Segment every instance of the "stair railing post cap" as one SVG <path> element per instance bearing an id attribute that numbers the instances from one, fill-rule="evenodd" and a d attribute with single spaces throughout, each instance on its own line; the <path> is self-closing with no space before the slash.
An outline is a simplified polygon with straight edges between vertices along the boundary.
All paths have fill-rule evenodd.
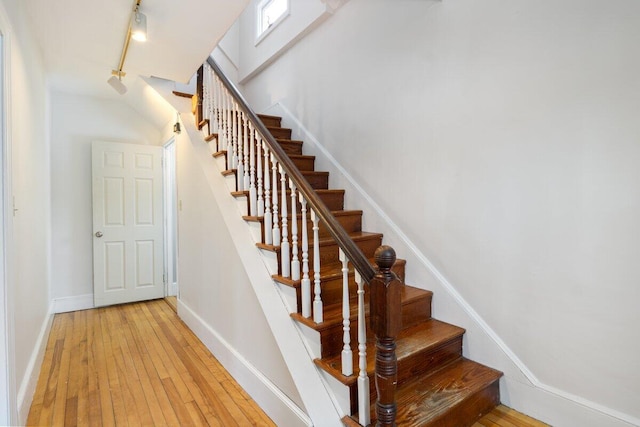
<path id="1" fill-rule="evenodd" d="M 386 245 L 382 245 L 375 250 L 374 257 L 375 261 L 378 266 L 381 270 L 387 270 L 392 267 L 396 260 L 396 254 L 394 249 L 390 246 Z"/>

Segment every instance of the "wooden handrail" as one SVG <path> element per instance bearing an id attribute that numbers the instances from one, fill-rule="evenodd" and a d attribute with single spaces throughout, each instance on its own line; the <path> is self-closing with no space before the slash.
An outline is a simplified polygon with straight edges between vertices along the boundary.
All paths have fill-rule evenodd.
<path id="1" fill-rule="evenodd" d="M 326 226 L 329 233 L 335 240 L 365 281 L 369 283 L 377 273 L 365 255 L 350 237 L 338 221 L 317 194 L 263 123 L 251 108 L 235 86 L 225 75 L 221 69 L 210 56 L 206 61 L 215 72 L 220 80 L 235 100 L 239 107 L 245 114 L 266 143 L 273 154 L 290 179 L 294 182 L 299 192 L 301 192 L 315 213 Z"/>

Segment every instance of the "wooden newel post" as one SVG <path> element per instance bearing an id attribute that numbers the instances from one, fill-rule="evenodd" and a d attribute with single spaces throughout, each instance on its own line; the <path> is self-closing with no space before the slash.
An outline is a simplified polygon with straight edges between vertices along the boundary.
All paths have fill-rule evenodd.
<path id="1" fill-rule="evenodd" d="M 401 297 L 402 283 L 391 269 L 396 259 L 395 251 L 389 246 L 380 246 L 375 253 L 375 261 L 378 267 L 378 271 L 370 283 L 370 311 L 371 327 L 376 337 L 376 350 L 375 381 L 378 398 L 376 404 L 377 426 L 396 426 L 395 422 L 397 410 L 395 399 L 397 379 L 396 338 L 401 329 Z"/>

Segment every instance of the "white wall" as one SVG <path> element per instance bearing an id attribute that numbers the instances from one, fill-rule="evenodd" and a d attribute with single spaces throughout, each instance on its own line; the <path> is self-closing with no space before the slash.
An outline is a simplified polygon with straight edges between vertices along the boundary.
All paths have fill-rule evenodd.
<path id="1" fill-rule="evenodd" d="M 640 2 L 629 0 L 598 1 L 594 0 L 482 0 L 417 1 L 353 0 L 261 73 L 245 82 L 244 92 L 256 110 L 265 110 L 277 102 L 292 112 L 375 202 L 394 225 L 385 224 L 361 196 L 350 192 L 348 206 L 366 208 L 365 227 L 387 233 L 386 241 L 399 248 L 399 256 L 408 259 L 407 282 L 435 290 L 435 315 L 467 326 L 466 354 L 508 371 L 502 399 L 556 425 L 577 425 L 577 412 L 564 412 L 522 397 L 521 389 L 538 389 L 557 401 L 573 402 L 594 409 L 591 425 L 613 425 L 617 417 L 639 425 L 640 343 L 636 325 L 640 322 L 640 271 L 635 267 L 640 253 L 640 194 L 636 188 L 640 178 L 640 121 L 636 119 L 640 108 Z M 503 350 L 513 352 L 513 359 L 535 387 L 517 385 L 526 383 L 504 360 Z M 440 279 L 429 271 L 430 263 L 443 275 Z M 336 169 L 321 158 L 319 168 Z M 349 185 L 332 174 L 332 184 Z M 493 332 L 503 349 L 487 338 Z M 242 28 L 240 38 L 249 37 L 250 28 Z M 464 313 L 465 300 L 473 310 Z M 484 320 L 488 335 L 481 329 Z"/>
<path id="2" fill-rule="evenodd" d="M 193 312 L 237 353 L 269 380 L 299 407 L 304 407 L 263 312 L 223 218 L 219 207 L 206 179 L 186 132 L 176 138 L 177 156 L 177 176 L 179 208 L 178 218 L 179 254 L 178 277 L 180 302 Z M 225 366 L 235 375 L 233 366 Z M 262 395 L 253 398 L 260 402 Z M 216 169 L 212 159 L 210 168 Z M 234 360 L 232 364 L 238 364 L 241 360 Z M 264 286 L 274 286 L 271 282 Z M 193 142 L 203 144 L 202 140 Z M 255 257 L 259 256 L 255 248 Z"/>
<path id="3" fill-rule="evenodd" d="M 51 230 L 50 217 L 49 164 L 48 113 L 48 93 L 41 57 L 25 18 L 22 1 L 3 0 L 0 4 L 3 23 L 8 27 L 2 28 L 7 50 L 8 69 L 7 90 L 5 94 L 9 99 L 7 115 L 7 143 L 11 152 L 9 171 L 10 175 L 7 190 L 15 199 L 16 215 L 11 218 L 11 206 L 7 206 L 9 233 L 7 256 L 7 288 L 9 319 L 9 372 L 13 379 L 10 390 L 12 424 L 25 421 L 17 417 L 19 412 L 23 417 L 31 401 L 31 395 L 39 370 L 38 358 L 44 332 L 49 324 L 49 241 Z"/>
<path id="4" fill-rule="evenodd" d="M 164 143 L 160 130 L 121 100 L 114 100 L 54 92 L 52 96 L 51 156 L 52 226 L 52 299 L 84 297 L 93 294 L 92 233 L 91 144 L 93 140 L 158 145 Z"/>

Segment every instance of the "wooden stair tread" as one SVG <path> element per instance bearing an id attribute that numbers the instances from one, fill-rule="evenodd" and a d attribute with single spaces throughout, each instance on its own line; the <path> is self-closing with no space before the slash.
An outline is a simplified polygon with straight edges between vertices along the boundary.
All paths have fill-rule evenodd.
<path id="1" fill-rule="evenodd" d="M 281 119 L 281 117 L 279 116 L 270 115 L 261 113 L 258 113 L 257 116 L 261 119 L 265 118 L 268 119 Z"/>
<path id="2" fill-rule="evenodd" d="M 356 215 L 360 215 L 364 212 L 361 210 L 336 210 L 331 212 L 334 217 L 347 216 Z M 252 222 L 263 222 L 265 217 L 261 216 L 243 216 L 244 220 Z M 296 216 L 299 219 L 303 218 L 301 212 L 300 214 L 298 208 Z M 248 191 L 243 191 L 241 192 L 233 192 L 236 193 L 244 193 L 241 195 L 248 195 Z M 311 222 L 310 216 L 307 212 L 307 222 Z M 291 213 L 293 212 L 288 212 L 288 218 L 291 218 Z"/>
<path id="3" fill-rule="evenodd" d="M 332 327 L 338 324 L 342 324 L 343 319 L 342 310 L 342 303 L 338 303 L 324 306 L 323 315 L 323 323 L 315 323 L 312 318 L 303 317 L 300 313 L 292 313 L 291 317 L 303 324 L 317 331 L 321 331 Z M 417 299 L 424 298 L 431 298 L 433 292 L 406 285 L 402 288 L 401 302 L 402 306 L 408 305 Z M 350 317 L 352 321 L 357 319 L 357 304 L 354 296 L 351 300 L 350 307 Z M 364 312 L 369 313 L 368 304 Z"/>
<path id="4" fill-rule="evenodd" d="M 466 425 L 455 417 L 465 415 L 473 418 L 473 422 L 492 409 L 499 403 L 499 396 L 477 396 L 491 385 L 495 385 L 503 373 L 467 359 L 462 358 L 453 362 L 432 374 L 418 377 L 412 381 L 399 387 L 396 394 L 396 400 L 398 409 L 397 424 L 408 427 L 417 426 L 440 426 L 444 427 Z M 474 413 L 470 410 L 465 410 L 464 405 L 470 405 Z M 481 400 L 475 403 L 470 400 Z"/>
<path id="5" fill-rule="evenodd" d="M 338 261 L 333 263 L 328 263 L 321 265 L 320 274 L 321 282 L 335 278 L 342 278 L 342 264 Z M 275 274 L 271 278 L 283 284 L 294 287 L 299 287 L 301 283 L 301 280 L 295 280 Z M 402 259 L 397 259 L 394 265 L 394 269 L 398 266 L 402 266 L 406 264 L 406 260 Z M 310 267 L 309 276 L 312 280 L 315 272 L 311 267 L 312 261 L 310 261 Z M 353 265 L 349 263 L 349 275 L 352 276 L 354 271 Z M 375 266 L 375 262 L 373 258 L 370 258 L 369 261 L 372 266 Z"/>
<path id="6" fill-rule="evenodd" d="M 218 134 L 217 133 L 213 133 L 208 135 L 203 139 L 207 142 L 209 142 L 217 138 L 218 136 Z"/>
<path id="7" fill-rule="evenodd" d="M 201 130 L 202 128 L 210 123 L 209 120 L 210 119 L 202 119 L 197 125 L 198 129 Z"/>
<path id="8" fill-rule="evenodd" d="M 316 189 L 314 190 L 317 194 L 322 195 L 342 195 L 346 192 L 345 191 L 344 189 Z M 242 190 L 240 191 L 231 192 L 232 195 L 239 196 L 248 196 L 250 191 L 246 190 Z M 289 196 L 288 200 L 290 200 L 290 190 L 287 190 L 287 194 L 289 194 Z M 309 212 L 307 215 L 310 216 Z"/>
<path id="9" fill-rule="evenodd" d="M 173 90 L 175 91 L 172 91 L 172 94 L 176 96 L 181 97 L 192 99 L 192 98 L 194 95 L 193 94 L 177 91 Z"/>
<path id="10" fill-rule="evenodd" d="M 307 177 L 320 176 L 324 177 L 325 176 L 329 176 L 329 172 L 327 171 L 315 171 L 301 170 L 303 171 L 299 171 L 303 176 Z M 230 175 L 234 173 L 237 173 L 237 169 L 233 168 L 235 169 L 227 169 L 221 172 L 224 175 Z"/>
<path id="11" fill-rule="evenodd" d="M 276 141 L 280 143 L 291 144 L 298 145 L 302 145 L 303 143 L 303 141 L 299 140 L 293 140 L 285 138 L 276 138 Z"/>
<path id="12" fill-rule="evenodd" d="M 382 233 L 377 233 L 360 231 L 360 232 L 349 233 L 349 237 L 356 242 L 371 239 L 382 238 Z M 261 243 L 255 243 L 260 249 L 264 249 L 269 251 L 278 252 L 280 251 L 280 246 L 273 245 Z M 320 238 L 318 242 L 320 247 L 330 245 L 335 245 L 336 243 L 332 238 L 328 237 L 324 238 Z M 310 250 L 313 246 L 312 244 L 314 241 L 311 235 L 309 238 L 309 244 Z"/>
<path id="13" fill-rule="evenodd" d="M 399 365 L 406 359 L 413 356 L 417 353 L 427 353 L 453 340 L 461 337 L 465 333 L 464 329 L 435 319 L 431 319 L 400 331 L 396 341 L 396 355 Z M 354 374 L 350 376 L 344 376 L 341 372 L 341 355 L 337 354 L 329 358 L 317 359 L 314 362 L 345 385 L 352 385 L 357 381 L 358 373 L 358 351 L 352 348 L 353 358 Z M 372 376 L 375 371 L 375 353 L 376 349 L 374 340 L 367 343 L 367 372 Z"/>
<path id="14" fill-rule="evenodd" d="M 295 154 L 289 154 L 288 157 L 292 159 L 314 159 L 317 157 L 313 155 Z"/>

